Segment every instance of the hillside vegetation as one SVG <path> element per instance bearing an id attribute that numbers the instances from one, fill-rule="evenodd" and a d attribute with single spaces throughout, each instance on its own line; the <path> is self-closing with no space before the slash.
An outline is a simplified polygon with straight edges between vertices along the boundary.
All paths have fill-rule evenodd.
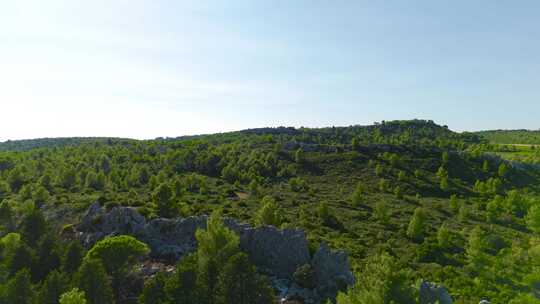
<path id="1" fill-rule="evenodd" d="M 0 303 L 24 303 L 69 292 L 67 296 L 77 297 L 82 290 L 90 303 L 108 303 L 123 296 L 114 292 L 129 271 L 129 264 L 109 263 L 106 254 L 102 259 L 95 247 L 88 252 L 64 235 L 95 200 L 110 209 L 120 205 L 134 207 L 147 218 L 211 214 L 218 209 L 221 215 L 257 225 L 269 224 L 281 227 L 298 227 L 304 229 L 313 248 L 324 241 L 334 248 L 347 250 L 357 277 L 357 285 L 338 296 L 338 303 L 368 303 L 372 298 L 381 303 L 410 303 L 418 297 L 414 287 L 422 279 L 444 285 L 457 303 L 476 303 L 487 298 L 493 303 L 534 303 L 540 281 L 540 228 L 539 171 L 516 167 L 489 152 L 486 134 L 456 133 L 431 121 L 415 120 L 384 122 L 370 126 L 331 127 L 318 129 L 302 128 L 261 128 L 228 133 L 141 141 L 113 139 L 54 139 L 4 143 L 0 146 L 0 214 L 1 220 Z M 211 243 L 219 234 L 229 241 L 233 249 L 214 269 L 212 251 L 202 252 L 181 261 L 177 267 L 184 274 L 208 275 L 209 268 L 217 271 L 215 281 L 228 282 L 236 269 L 242 269 L 260 292 L 253 296 L 263 303 L 272 297 L 268 284 L 254 272 L 246 259 L 233 248 L 235 239 L 215 223 L 215 235 L 201 235 L 200 240 Z M 166 303 L 186 287 L 163 274 L 149 280 L 140 294 L 140 303 Z M 223 291 L 216 293 L 216 298 L 180 300 L 172 303 L 222 303 L 236 286 L 220 285 Z M 127 258 L 144 255 L 147 248 L 135 240 L 120 240 Z M 209 288 L 210 281 L 198 282 L 196 288 Z M 50 284 L 56 284 L 56 294 L 49 295 Z M 98 282 L 104 286 L 97 288 L 88 282 Z M 26 299 L 15 297 L 24 291 Z M 204 268 L 193 269 L 194 263 Z M 121 246 L 108 243 L 100 246 Z"/>

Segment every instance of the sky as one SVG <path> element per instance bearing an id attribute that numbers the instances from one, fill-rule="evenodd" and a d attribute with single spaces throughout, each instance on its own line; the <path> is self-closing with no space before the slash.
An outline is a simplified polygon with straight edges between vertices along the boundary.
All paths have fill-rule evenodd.
<path id="1" fill-rule="evenodd" d="M 270 1 L 130 0 L 0 0 L 0 140 L 47 137 L 102 136 L 149 138 L 220 132 L 267 126 L 321 127 L 371 124 L 376 121 L 413 118 L 430 119 L 458 131 L 489 129 L 540 129 L 540 1 L 412 1 L 274 0 Z"/>

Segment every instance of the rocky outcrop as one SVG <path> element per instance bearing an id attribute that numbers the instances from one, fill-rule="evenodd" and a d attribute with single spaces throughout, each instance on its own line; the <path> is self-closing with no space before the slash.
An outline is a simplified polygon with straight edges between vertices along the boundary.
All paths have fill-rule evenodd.
<path id="1" fill-rule="evenodd" d="M 322 244 L 311 259 L 305 233 L 299 229 L 278 229 L 272 226 L 253 227 L 249 225 L 239 223 L 229 218 L 224 220 L 224 224 L 239 235 L 240 241 L 240 248 L 247 253 L 251 260 L 259 270 L 280 281 L 285 287 L 281 289 L 281 297 L 295 299 L 302 298 L 305 303 L 319 303 L 321 299 L 335 296 L 338 290 L 343 289 L 354 283 L 354 278 L 349 266 L 347 253 L 340 251 L 332 252 L 326 244 Z M 89 247 L 106 236 L 125 234 L 131 235 L 148 244 L 151 249 L 151 255 L 156 258 L 171 260 L 178 260 L 183 256 L 196 250 L 197 246 L 195 232 L 206 227 L 207 216 L 170 219 L 159 218 L 148 221 L 133 208 L 125 207 L 117 207 L 107 212 L 99 203 L 93 203 L 83 217 L 80 224 L 76 226 L 80 239 L 85 246 Z M 310 264 L 314 273 L 315 288 L 303 288 L 293 283 L 292 276 L 300 266 Z"/>
<path id="2" fill-rule="evenodd" d="M 430 282 L 422 281 L 420 285 L 419 292 L 419 304 L 452 304 L 452 299 L 447 290 L 443 287 Z"/>
<path id="3" fill-rule="evenodd" d="M 321 294 L 335 296 L 339 290 L 344 290 L 346 287 L 354 284 L 354 276 L 350 270 L 350 266 L 348 260 L 348 255 L 343 251 L 331 251 L 329 247 L 323 242 L 320 247 L 315 253 L 311 262 L 315 275 L 315 279 L 318 292 Z"/>

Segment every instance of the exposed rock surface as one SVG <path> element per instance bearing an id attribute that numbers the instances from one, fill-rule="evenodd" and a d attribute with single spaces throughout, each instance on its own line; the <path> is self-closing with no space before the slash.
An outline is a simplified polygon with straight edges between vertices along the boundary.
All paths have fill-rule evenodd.
<path id="1" fill-rule="evenodd" d="M 320 294 L 335 296 L 339 290 L 343 290 L 348 286 L 353 285 L 355 281 L 353 274 L 350 270 L 350 266 L 348 260 L 348 255 L 343 251 L 331 251 L 329 247 L 323 242 L 314 255 L 311 263 L 315 273 L 317 289 Z"/>
<path id="2" fill-rule="evenodd" d="M 287 285 L 282 291 L 281 297 L 295 299 L 301 298 L 306 303 L 319 303 L 322 298 L 334 297 L 338 290 L 354 283 L 354 277 L 350 269 L 347 253 L 340 251 L 332 252 L 326 244 L 322 244 L 311 259 L 309 252 L 308 245 L 305 233 L 299 229 L 286 229 L 282 230 L 272 226 L 253 227 L 249 225 L 238 223 L 232 219 L 225 219 L 224 224 L 238 234 L 240 238 L 240 247 L 246 253 L 259 270 L 274 277 Z M 195 235 L 197 229 L 206 227 L 207 216 L 170 219 L 159 218 L 148 221 L 133 208 L 125 207 L 117 207 L 108 212 L 97 203 L 93 203 L 88 209 L 77 228 L 80 240 L 88 247 L 106 236 L 125 234 L 132 235 L 148 244 L 152 251 L 152 256 L 163 259 L 176 260 L 188 253 L 196 251 L 197 246 Z M 307 264 L 311 264 L 314 271 L 316 288 L 312 289 L 303 288 L 292 283 L 292 275 L 298 267 Z"/>
<path id="3" fill-rule="evenodd" d="M 452 304 L 453 302 L 447 290 L 443 287 L 430 282 L 422 281 L 420 285 L 419 292 L 419 299 L 420 304 Z"/>

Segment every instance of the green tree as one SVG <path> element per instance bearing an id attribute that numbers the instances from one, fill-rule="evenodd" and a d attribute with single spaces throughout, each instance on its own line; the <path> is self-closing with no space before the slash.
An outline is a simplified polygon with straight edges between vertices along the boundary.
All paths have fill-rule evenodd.
<path id="1" fill-rule="evenodd" d="M 383 172 L 384 172 L 384 168 L 381 164 L 377 164 L 375 168 L 375 174 L 378 176 L 382 176 Z"/>
<path id="2" fill-rule="evenodd" d="M 0 227 L 2 227 L 4 231 L 10 231 L 15 228 L 14 227 L 15 223 L 14 222 L 14 214 L 15 212 L 12 207 L 8 200 L 2 200 L 4 201 L 0 201 Z"/>
<path id="3" fill-rule="evenodd" d="M 389 222 L 390 216 L 390 209 L 388 205 L 384 202 L 380 201 L 375 204 L 373 211 L 373 215 L 379 222 L 383 224 L 387 224 Z"/>
<path id="4" fill-rule="evenodd" d="M 255 214 L 254 219 L 256 226 L 268 225 L 272 225 L 278 227 L 281 225 L 282 221 L 281 215 L 281 211 L 274 199 L 270 196 L 266 196 L 262 199 L 260 207 Z"/>
<path id="5" fill-rule="evenodd" d="M 171 279 L 167 280 L 165 284 L 165 291 L 168 299 L 173 303 L 194 303 L 192 304 L 202 303 L 203 295 L 199 296 L 199 287 L 196 282 L 200 282 L 198 278 L 198 263 L 196 254 L 191 254 L 181 259 L 176 268 L 176 272 Z M 157 297 L 160 297 L 158 290 L 154 291 L 158 293 Z"/>
<path id="6" fill-rule="evenodd" d="M 34 295 L 33 289 L 31 283 L 30 273 L 27 269 L 23 269 L 16 273 L 14 277 L 7 283 L 6 290 L 6 297 L 7 303 L 20 304 L 32 304 Z"/>
<path id="7" fill-rule="evenodd" d="M 455 212 L 457 212 L 458 211 L 460 206 L 459 205 L 459 201 L 457 195 L 453 194 L 452 194 L 450 198 L 450 202 L 449 203 L 450 208 Z"/>
<path id="8" fill-rule="evenodd" d="M 414 291 L 410 286 L 408 275 L 398 264 L 395 259 L 386 253 L 375 255 L 368 258 L 361 274 L 356 277 L 363 278 L 357 281 L 353 287 L 349 289 L 347 293 L 339 293 L 337 299 L 337 304 L 359 304 L 378 303 L 382 304 L 403 303 L 415 303 Z"/>
<path id="9" fill-rule="evenodd" d="M 39 298 L 40 299 L 39 303 L 44 304 L 58 304 L 60 297 L 63 293 L 67 291 L 68 287 L 68 282 L 65 276 L 60 273 L 61 272 L 56 271 L 52 271 L 47 277 L 44 282 L 42 286 L 40 291 Z"/>
<path id="10" fill-rule="evenodd" d="M 397 199 L 403 199 L 403 192 L 400 186 L 396 186 L 394 190 L 394 194 Z"/>
<path id="11" fill-rule="evenodd" d="M 404 171 L 400 170 L 397 177 L 398 177 L 398 181 L 403 182 L 407 179 L 406 173 Z"/>
<path id="12" fill-rule="evenodd" d="M 108 273 L 116 277 L 126 271 L 131 260 L 147 254 L 150 252 L 149 248 L 146 244 L 139 241 L 131 236 L 123 235 L 104 238 L 101 240 L 92 247 L 87 253 L 84 260 L 99 259 L 103 264 Z"/>
<path id="13" fill-rule="evenodd" d="M 39 242 L 36 251 L 35 264 L 32 268 L 32 277 L 34 281 L 41 281 L 53 270 L 60 268 L 61 264 L 61 258 L 56 237 L 52 234 L 46 234 Z"/>
<path id="14" fill-rule="evenodd" d="M 32 265 L 33 257 L 32 250 L 24 243 L 18 246 L 12 258 L 9 262 L 9 271 L 10 275 L 14 275 L 20 271 L 24 269 L 30 269 Z"/>
<path id="15" fill-rule="evenodd" d="M 62 263 L 63 270 L 70 274 L 75 273 L 80 266 L 84 255 L 84 250 L 79 241 L 73 241 L 68 244 Z"/>
<path id="16" fill-rule="evenodd" d="M 489 163 L 488 160 L 484 160 L 482 168 L 482 170 L 484 173 L 488 173 L 490 169 Z"/>
<path id="17" fill-rule="evenodd" d="M 446 222 L 445 221 L 439 228 L 437 232 L 437 241 L 439 246 L 444 249 L 447 249 L 451 247 L 452 239 L 452 234 Z"/>
<path id="18" fill-rule="evenodd" d="M 85 293 L 77 288 L 75 288 L 61 295 L 59 300 L 59 304 L 87 304 L 87 299 L 86 301 Z"/>
<path id="19" fill-rule="evenodd" d="M 220 275 L 217 289 L 217 299 L 216 303 L 221 304 L 227 304 L 231 303 L 240 304 L 249 304 L 253 303 L 268 304 L 274 303 L 275 300 L 272 294 L 272 290 L 267 282 L 257 275 L 255 268 L 249 261 L 248 256 L 244 253 L 238 253 L 230 258 L 228 262 L 224 267 Z"/>
<path id="20" fill-rule="evenodd" d="M 381 192 L 385 192 L 388 191 L 389 185 L 388 180 L 387 180 L 383 178 L 382 177 L 379 181 L 379 189 Z"/>
<path id="21" fill-rule="evenodd" d="M 71 190 L 77 183 L 77 173 L 74 168 L 69 167 L 65 167 L 61 172 L 59 183 L 64 189 Z"/>
<path id="22" fill-rule="evenodd" d="M 412 239 L 419 240 L 423 239 L 424 234 L 426 217 L 424 209 L 420 208 L 416 208 L 408 226 L 407 232 L 407 236 Z"/>
<path id="23" fill-rule="evenodd" d="M 20 231 L 23 238 L 30 246 L 35 246 L 40 238 L 46 233 L 47 229 L 47 224 L 45 218 L 40 210 L 36 208 L 32 208 L 22 219 Z"/>
<path id="24" fill-rule="evenodd" d="M 50 197 L 50 194 L 46 188 L 42 186 L 38 186 L 34 191 L 32 195 L 32 199 L 36 202 L 40 204 L 42 204 L 48 201 Z"/>
<path id="25" fill-rule="evenodd" d="M 144 283 L 144 287 L 142 292 L 138 299 L 138 304 L 163 304 L 167 303 L 167 295 L 165 291 L 165 285 L 167 281 L 165 274 L 160 272 L 153 277 L 149 279 Z M 175 301 L 171 303 L 188 303 L 190 302 L 179 302 Z"/>
<path id="26" fill-rule="evenodd" d="M 529 210 L 526 216 L 526 220 L 527 226 L 529 229 L 537 234 L 540 234 L 540 204 L 536 204 L 538 205 L 533 205 Z"/>
<path id="27" fill-rule="evenodd" d="M 498 169 L 498 175 L 502 180 L 505 177 L 508 171 L 508 167 L 505 162 L 501 163 Z"/>
<path id="28" fill-rule="evenodd" d="M 196 231 L 196 237 L 198 244 L 197 255 L 198 265 L 199 283 L 202 289 L 202 293 L 206 298 L 208 304 L 212 304 L 216 303 L 218 276 L 222 268 L 230 258 L 239 252 L 239 239 L 238 235 L 224 225 L 219 212 L 214 212 L 207 221 L 207 226 L 206 230 L 200 229 Z"/>
<path id="29" fill-rule="evenodd" d="M 353 206 L 358 206 L 363 200 L 365 190 L 364 189 L 364 185 L 360 182 L 358 182 L 355 189 L 352 194 L 351 197 L 351 201 Z"/>
<path id="30" fill-rule="evenodd" d="M 351 141 L 351 146 L 353 151 L 357 151 L 358 150 L 360 145 L 359 144 L 358 138 L 357 137 L 353 137 L 353 139 Z"/>
<path id="31" fill-rule="evenodd" d="M 110 281 L 102 262 L 98 259 L 85 259 L 80 268 L 78 274 L 78 287 L 85 293 L 88 304 L 113 304 L 113 293 Z"/>
<path id="32" fill-rule="evenodd" d="M 484 232 L 480 226 L 475 226 L 468 236 L 466 249 L 466 253 L 468 261 L 472 264 L 477 266 L 481 264 L 484 260 L 484 251 L 485 247 L 484 236 Z"/>
<path id="33" fill-rule="evenodd" d="M 305 162 L 305 157 L 304 152 L 302 148 L 299 148 L 295 153 L 295 162 L 299 164 L 301 164 Z"/>
<path id="34" fill-rule="evenodd" d="M 173 194 L 171 189 L 168 184 L 162 183 L 156 190 L 153 196 L 154 202 L 156 205 L 157 210 L 157 214 L 161 217 L 171 218 L 178 215 L 178 209 L 173 199 Z"/>
<path id="35" fill-rule="evenodd" d="M 440 189 L 444 191 L 448 190 L 449 186 L 448 179 L 447 177 L 444 177 L 440 179 Z"/>
<path id="36" fill-rule="evenodd" d="M 441 156 L 442 162 L 445 166 L 446 165 L 449 163 L 449 153 L 446 151 L 445 150 L 442 154 L 442 158 Z"/>

